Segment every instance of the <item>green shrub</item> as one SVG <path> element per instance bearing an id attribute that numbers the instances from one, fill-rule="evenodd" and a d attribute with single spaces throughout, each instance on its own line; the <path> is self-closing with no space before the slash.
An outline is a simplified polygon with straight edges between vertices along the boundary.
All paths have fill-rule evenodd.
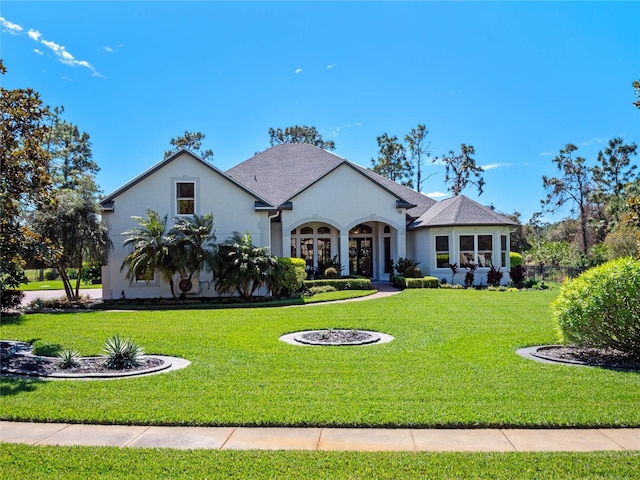
<path id="1" fill-rule="evenodd" d="M 421 278 L 424 276 L 421 269 L 417 266 L 411 266 L 406 269 L 405 270 L 403 276 L 407 278 Z"/>
<path id="2" fill-rule="evenodd" d="M 346 278 L 342 278 L 336 279 L 306 280 L 303 282 L 304 288 L 308 290 L 315 286 L 323 286 L 327 285 L 332 286 L 338 291 L 345 290 L 371 290 L 371 281 L 367 278 Z"/>
<path id="3" fill-rule="evenodd" d="M 640 261 L 627 257 L 611 261 L 586 271 L 576 278 L 562 285 L 559 296 L 552 304 L 552 308 L 565 342 L 583 346 L 602 348 L 612 347 L 640 358 Z"/>
<path id="4" fill-rule="evenodd" d="M 318 270 L 323 273 L 329 268 L 334 268 L 338 273 L 339 277 L 344 267 L 342 265 L 338 260 L 338 256 L 336 254 L 333 258 L 325 259 L 318 261 Z"/>
<path id="5" fill-rule="evenodd" d="M 412 259 L 400 257 L 396 263 L 393 266 L 398 275 L 403 276 L 406 270 L 410 267 L 416 267 L 421 263 Z"/>
<path id="6" fill-rule="evenodd" d="M 306 276 L 306 262 L 302 259 L 298 258 L 278 257 L 277 262 L 267 280 L 267 285 L 273 296 L 281 297 L 282 296 L 289 296 L 294 293 L 302 290 L 302 283 Z"/>
<path id="7" fill-rule="evenodd" d="M 53 269 L 45 271 L 44 277 L 46 281 L 56 280 L 58 277 L 59 276 L 57 270 Z"/>
<path id="8" fill-rule="evenodd" d="M 514 252 L 509 252 L 510 260 L 510 267 L 520 266 L 523 265 L 523 257 L 520 253 Z"/>
<path id="9" fill-rule="evenodd" d="M 339 274 L 335 267 L 330 267 L 326 269 L 325 269 L 323 273 L 324 273 L 324 277 L 331 279 L 335 278 L 339 278 Z"/>
<path id="10" fill-rule="evenodd" d="M 330 285 L 324 285 L 320 286 L 314 286 L 308 289 L 308 295 L 311 296 L 321 293 L 324 293 L 337 291 L 335 287 Z"/>
<path id="11" fill-rule="evenodd" d="M 392 276 L 392 284 L 397 288 L 403 289 L 408 288 L 440 288 L 440 281 L 437 277 L 427 276 L 419 278 L 409 278 L 402 276 Z"/>
<path id="12" fill-rule="evenodd" d="M 142 361 L 141 357 L 144 353 L 143 349 L 134 342 L 116 335 L 106 340 L 104 350 L 107 355 L 105 363 L 107 368 L 116 369 L 124 369 L 133 368 L 141 365 Z"/>

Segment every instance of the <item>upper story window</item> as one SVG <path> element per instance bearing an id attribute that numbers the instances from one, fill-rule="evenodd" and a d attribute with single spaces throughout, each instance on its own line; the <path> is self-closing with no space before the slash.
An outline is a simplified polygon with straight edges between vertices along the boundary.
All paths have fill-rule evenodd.
<path id="1" fill-rule="evenodd" d="M 191 215 L 195 214 L 195 182 L 176 182 L 176 211 L 177 215 Z"/>

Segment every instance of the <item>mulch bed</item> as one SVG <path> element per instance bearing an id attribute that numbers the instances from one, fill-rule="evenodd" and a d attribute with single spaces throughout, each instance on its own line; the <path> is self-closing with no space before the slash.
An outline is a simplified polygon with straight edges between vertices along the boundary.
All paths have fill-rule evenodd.
<path id="1" fill-rule="evenodd" d="M 640 370 L 640 357 L 633 356 L 612 348 L 596 348 L 569 346 L 553 345 L 538 348 L 534 355 L 538 357 L 555 361 L 608 368 L 629 369 Z"/>
<path id="2" fill-rule="evenodd" d="M 38 376 L 51 376 L 57 374 L 66 375 L 70 374 L 76 376 L 102 374 L 112 375 L 120 373 L 126 373 L 139 372 L 163 365 L 164 361 L 160 358 L 150 357 L 143 357 L 139 366 L 121 370 L 108 368 L 105 364 L 105 357 L 83 357 L 78 359 L 78 365 L 70 368 L 60 368 L 58 359 L 53 357 L 36 356 L 31 354 L 32 347 L 29 343 L 0 341 L 0 370 L 4 373 L 13 374 L 17 373 Z"/>

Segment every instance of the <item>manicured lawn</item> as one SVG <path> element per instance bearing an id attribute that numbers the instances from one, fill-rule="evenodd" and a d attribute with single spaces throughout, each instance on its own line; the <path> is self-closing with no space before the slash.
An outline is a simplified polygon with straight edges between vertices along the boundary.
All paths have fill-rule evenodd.
<path id="1" fill-rule="evenodd" d="M 54 290 L 64 290 L 63 282 L 60 280 L 48 280 L 43 281 L 30 281 L 29 283 L 20 285 L 19 290 L 24 291 Z M 93 284 L 89 283 L 81 282 L 80 289 L 101 289 L 103 285 L 99 284 Z M 75 280 L 72 284 L 75 289 Z"/>
<path id="2" fill-rule="evenodd" d="M 454 427 L 483 426 L 640 426 L 640 373 L 542 364 L 519 357 L 514 351 L 519 347 L 553 343 L 558 341 L 548 306 L 558 291 L 495 292 L 468 290 L 411 290 L 389 298 L 359 302 L 296 307 L 216 310 L 109 312 L 25 315 L 14 320 L 3 318 L 0 338 L 31 341 L 44 350 L 60 347 L 77 349 L 82 355 L 100 354 L 104 340 L 116 333 L 136 341 L 150 353 L 188 358 L 193 364 L 183 370 L 155 376 L 107 381 L 43 381 L 3 378 L 0 383 L 0 417 L 7 420 L 20 420 L 139 424 Z M 377 330 L 397 337 L 392 343 L 365 347 L 297 347 L 277 340 L 282 333 L 326 327 Z"/>
<path id="3" fill-rule="evenodd" d="M 494 454 L 442 453 L 406 453 L 386 452 L 364 453 L 349 452 L 257 451 L 189 451 L 84 447 L 36 447 L 4 444 L 0 446 L 0 460 L 5 478 L 76 479 L 170 478 L 175 479 L 216 478 L 287 479 L 321 478 L 340 479 L 449 479 L 453 478 L 530 479 L 630 479 L 640 477 L 640 452 L 554 453 L 502 453 Z"/>

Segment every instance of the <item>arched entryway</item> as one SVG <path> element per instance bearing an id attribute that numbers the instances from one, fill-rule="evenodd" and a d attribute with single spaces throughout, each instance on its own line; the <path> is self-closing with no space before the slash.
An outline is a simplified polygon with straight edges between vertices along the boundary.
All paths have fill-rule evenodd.
<path id="1" fill-rule="evenodd" d="M 377 221 L 364 221 L 349 228 L 342 229 L 325 222 L 306 222 L 290 230 L 290 256 L 304 259 L 307 265 L 307 269 L 310 274 L 322 274 L 327 265 L 337 261 L 342 267 L 342 275 L 358 275 L 374 279 L 388 278 L 392 270 L 393 261 L 398 255 L 398 230 L 385 223 Z"/>

